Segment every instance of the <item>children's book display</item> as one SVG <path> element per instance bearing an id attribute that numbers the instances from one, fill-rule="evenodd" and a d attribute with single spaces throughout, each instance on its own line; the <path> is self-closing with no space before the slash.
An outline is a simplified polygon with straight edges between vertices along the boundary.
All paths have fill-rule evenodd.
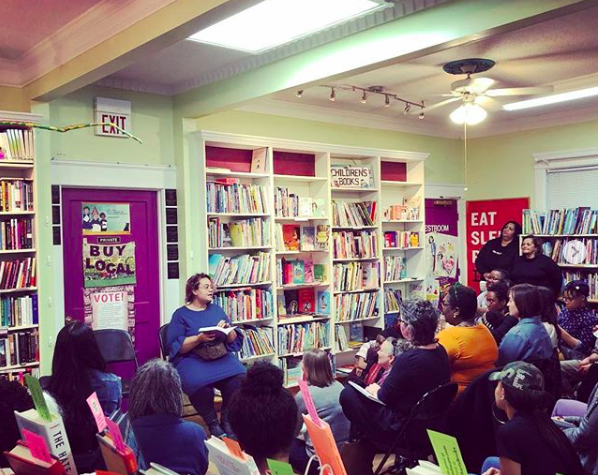
<path id="1" fill-rule="evenodd" d="M 255 326 L 245 325 L 239 330 L 243 333 L 244 337 L 240 354 L 240 358 L 244 359 L 261 356 L 274 355 L 275 352 L 274 347 L 273 328 L 269 326 Z"/>
<path id="2" fill-rule="evenodd" d="M 375 231 L 362 231 L 358 232 L 348 231 L 343 231 L 339 232 L 333 232 L 332 238 L 333 248 L 333 257 L 336 259 L 356 259 L 375 258 L 378 254 L 378 233 Z"/>
<path id="3" fill-rule="evenodd" d="M 355 228 L 373 226 L 376 224 L 376 218 L 377 202 L 373 201 L 352 203 L 352 202 L 333 200 L 332 202 L 333 216 L 333 226 L 340 227 L 351 227 Z"/>
<path id="4" fill-rule="evenodd" d="M 208 264 L 210 277 L 217 286 L 221 287 L 234 284 L 250 284 L 270 281 L 270 253 L 266 252 L 259 252 L 254 255 L 246 254 L 231 257 L 220 254 L 210 254 Z"/>
<path id="5" fill-rule="evenodd" d="M 221 307 L 233 322 L 238 322 L 258 320 L 272 318 L 274 309 L 274 299 L 271 290 L 248 288 L 244 288 L 217 292 L 214 296 L 213 303 Z"/>
<path id="6" fill-rule="evenodd" d="M 260 218 L 251 218 L 242 220 L 238 220 L 227 223 L 221 221 L 220 217 L 215 217 L 208 220 L 208 235 L 210 248 L 239 247 L 251 247 L 268 246 L 270 242 L 270 221 Z"/>

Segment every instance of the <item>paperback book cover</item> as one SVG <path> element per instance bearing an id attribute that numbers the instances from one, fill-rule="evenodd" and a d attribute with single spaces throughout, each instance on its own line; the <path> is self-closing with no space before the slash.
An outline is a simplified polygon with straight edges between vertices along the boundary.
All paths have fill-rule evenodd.
<path id="1" fill-rule="evenodd" d="M 294 315 L 299 313 L 299 309 L 298 292 L 297 290 L 284 290 L 284 299 L 286 303 L 286 315 Z"/>
<path id="2" fill-rule="evenodd" d="M 314 282 L 314 265 L 312 260 L 311 259 L 307 259 L 304 263 L 304 279 L 305 283 L 310 283 Z"/>
<path id="3" fill-rule="evenodd" d="M 283 238 L 286 251 L 299 251 L 300 247 L 299 243 L 300 231 L 300 226 L 298 226 L 287 224 L 283 224 Z"/>
<path id="4" fill-rule="evenodd" d="M 278 315 L 281 316 L 286 316 L 287 314 L 286 303 L 285 294 L 284 292 L 278 295 Z"/>
<path id="5" fill-rule="evenodd" d="M 316 230 L 315 245 L 315 250 L 321 250 L 328 251 L 329 247 L 330 228 L 329 225 L 318 225 Z"/>
<path id="6" fill-rule="evenodd" d="M 312 198 L 308 197 L 299 197 L 299 216 L 302 217 L 311 217 L 312 215 Z"/>
<path id="7" fill-rule="evenodd" d="M 292 284 L 301 284 L 305 283 L 305 265 L 303 260 L 296 260 L 292 262 L 293 270 L 293 279 Z"/>
<path id="8" fill-rule="evenodd" d="M 301 229 L 301 251 L 313 251 L 315 248 L 315 230 L 313 226 L 302 226 Z"/>
<path id="9" fill-rule="evenodd" d="M 315 264 L 314 267 L 314 281 L 317 282 L 326 282 L 327 277 L 326 272 L 326 266 L 323 264 Z"/>
<path id="10" fill-rule="evenodd" d="M 360 323 L 351 323 L 350 326 L 350 341 L 363 342 L 364 340 L 364 334 L 363 325 Z"/>
<path id="11" fill-rule="evenodd" d="M 316 314 L 330 315 L 330 291 L 317 291 L 316 306 Z"/>
<path id="12" fill-rule="evenodd" d="M 316 198 L 312 200 L 312 217 L 326 217 L 326 204 L 325 199 L 320 198 Z"/>
<path id="13" fill-rule="evenodd" d="M 299 313 L 307 314 L 311 314 L 315 313 L 316 308 L 315 301 L 314 288 L 307 288 L 305 289 L 301 289 L 298 291 L 298 295 Z"/>

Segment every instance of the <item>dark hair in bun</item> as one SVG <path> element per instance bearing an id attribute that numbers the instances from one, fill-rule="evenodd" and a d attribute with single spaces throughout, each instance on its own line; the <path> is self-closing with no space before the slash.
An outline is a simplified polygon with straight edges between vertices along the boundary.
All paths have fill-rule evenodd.
<path id="1" fill-rule="evenodd" d="M 288 453 L 298 430 L 298 410 L 295 400 L 288 390 L 283 387 L 284 375 L 281 369 L 269 363 L 255 363 L 251 368 L 250 368 L 239 389 L 231 398 L 228 408 L 228 419 L 234 431 L 243 450 L 253 457 L 258 465 L 263 464 L 266 458 L 274 458 Z"/>

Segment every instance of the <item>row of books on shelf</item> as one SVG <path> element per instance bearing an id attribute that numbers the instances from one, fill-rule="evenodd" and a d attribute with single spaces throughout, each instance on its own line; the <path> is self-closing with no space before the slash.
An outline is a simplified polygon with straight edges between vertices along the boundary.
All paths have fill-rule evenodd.
<path id="1" fill-rule="evenodd" d="M 336 321 L 341 322 L 359 320 L 370 318 L 378 315 L 378 292 L 365 292 L 363 293 L 347 293 L 335 295 Z"/>
<path id="2" fill-rule="evenodd" d="M 362 322 L 352 323 L 348 325 L 335 325 L 335 338 L 338 351 L 346 351 L 352 349 L 358 349 L 363 345 L 364 337 L 364 328 Z M 347 336 L 346 327 L 349 326 L 349 339 Z"/>
<path id="3" fill-rule="evenodd" d="M 380 288 L 380 267 L 379 262 L 361 262 L 339 263 L 335 264 L 333 268 L 334 284 L 334 288 L 335 292 L 375 289 Z"/>
<path id="4" fill-rule="evenodd" d="M 420 236 L 419 232 L 405 231 L 385 231 L 384 234 L 384 244 L 385 248 L 400 248 L 402 249 L 418 247 L 420 246 Z"/>
<path id="5" fill-rule="evenodd" d="M 403 199 L 403 204 L 398 204 L 392 205 L 386 208 L 383 213 L 383 219 L 387 221 L 420 220 L 420 211 L 421 201 L 419 196 L 415 196 L 413 197 Z"/>
<path id="6" fill-rule="evenodd" d="M 0 289 L 4 290 L 11 289 L 19 289 L 33 287 L 36 285 L 36 258 L 33 257 L 0 262 Z"/>
<path id="7" fill-rule="evenodd" d="M 402 291 L 399 289 L 385 288 L 384 297 L 384 306 L 385 312 L 399 312 L 402 304 Z"/>
<path id="8" fill-rule="evenodd" d="M 598 273 L 590 273 L 582 271 L 567 271 L 562 274 L 566 283 L 575 280 L 582 280 L 586 281 L 589 287 L 589 294 L 588 299 L 593 300 L 598 300 Z"/>
<path id="9" fill-rule="evenodd" d="M 21 365 L 39 361 L 38 333 L 37 329 L 6 333 L 4 336 L 0 336 L 0 368 Z"/>
<path id="10" fill-rule="evenodd" d="M 330 292 L 325 290 L 317 291 L 313 288 L 295 289 L 289 289 L 278 295 L 278 314 L 281 318 L 280 323 L 284 323 L 284 317 L 291 317 L 301 315 L 317 315 L 322 316 L 330 314 Z"/>
<path id="11" fill-rule="evenodd" d="M 373 201 L 361 202 L 353 202 L 333 200 L 332 202 L 333 220 L 333 226 L 344 227 L 354 227 L 375 226 L 376 220 L 377 202 Z"/>
<path id="12" fill-rule="evenodd" d="M 402 280 L 407 278 L 407 272 L 406 261 L 404 256 L 386 255 L 384 259 L 384 282 Z"/>
<path id="13" fill-rule="evenodd" d="M 9 381 L 15 381 L 22 382 L 25 375 L 30 375 L 39 378 L 41 374 L 39 366 L 29 366 L 24 368 L 4 369 L 0 368 L 0 378 L 3 378 Z"/>
<path id="14" fill-rule="evenodd" d="M 297 217 L 306 218 L 323 218 L 327 216 L 326 209 L 326 200 L 322 198 L 302 197 L 290 192 L 289 188 L 283 187 L 276 187 L 274 195 L 275 216 L 279 218 L 293 218 Z"/>
<path id="15" fill-rule="evenodd" d="M 282 224 L 278 223 L 276 226 L 276 250 L 280 252 L 287 251 L 328 251 L 329 246 L 330 226 L 325 224 L 314 226 L 299 226 L 292 224 Z"/>
<path id="16" fill-rule="evenodd" d="M 34 211 L 33 182 L 20 179 L 14 179 L 4 178 L 0 180 L 0 212 L 11 212 Z"/>
<path id="17" fill-rule="evenodd" d="M 284 386 L 289 387 L 297 385 L 297 381 L 303 378 L 302 359 L 301 357 L 287 357 L 285 358 L 280 358 L 278 361 L 279 366 L 283 372 L 284 376 Z"/>
<path id="18" fill-rule="evenodd" d="M 259 356 L 272 355 L 275 353 L 274 344 L 274 329 L 269 326 L 260 326 L 258 327 L 245 325 L 241 330 L 244 335 L 243 343 L 240 352 L 240 358 L 244 359 L 247 358 Z"/>
<path id="19" fill-rule="evenodd" d="M 550 235 L 573 234 L 598 234 L 598 209 L 591 209 L 588 207 L 580 207 L 576 208 L 551 210 L 546 214 L 530 209 L 523 210 L 523 234 L 541 234 Z"/>
<path id="20" fill-rule="evenodd" d="M 580 238 L 575 239 L 556 239 L 553 241 L 547 241 L 543 243 L 542 248 L 544 254 L 552 258 L 555 263 L 562 264 L 591 265 L 598 265 L 598 239 Z M 566 245 L 573 241 L 577 242 L 582 242 L 584 251 L 576 246 L 577 255 L 572 259 L 571 249 Z"/>
<path id="21" fill-rule="evenodd" d="M 21 297 L 4 297 L 0 299 L 0 327 L 14 327 L 38 324 L 38 296 L 35 294 Z"/>
<path id="22" fill-rule="evenodd" d="M 314 322 L 279 326 L 277 330 L 278 334 L 278 356 L 300 353 L 313 348 L 324 348 L 330 346 L 329 337 L 330 321 L 318 321 Z"/>
<path id="23" fill-rule="evenodd" d="M 210 276 L 216 286 L 222 286 L 238 284 L 250 284 L 268 281 L 270 280 L 270 253 L 264 252 L 259 252 L 255 255 L 245 254 L 236 256 L 228 257 L 221 254 L 210 254 L 208 263 Z"/>
<path id="24" fill-rule="evenodd" d="M 251 247 L 268 246 L 270 243 L 270 236 L 271 230 L 270 225 L 270 221 L 262 218 L 252 218 L 228 222 L 224 222 L 219 218 L 208 218 L 208 239 L 210 248 L 235 247 Z"/>
<path id="25" fill-rule="evenodd" d="M 8 250 L 31 249 L 33 246 L 33 220 L 29 218 L 14 218 L 0 222 L 0 250 Z"/>
<path id="26" fill-rule="evenodd" d="M 276 277 L 278 286 L 306 284 L 320 282 L 326 282 L 327 277 L 326 264 L 314 264 L 312 259 L 302 259 L 288 260 L 284 258 L 277 259 Z"/>
<path id="27" fill-rule="evenodd" d="M 239 322 L 272 318 L 274 314 L 274 298 L 271 291 L 262 289 L 249 288 L 230 291 L 220 292 L 214 295 L 213 303 L 221 307 L 233 322 Z"/>
<path id="28" fill-rule="evenodd" d="M 0 161 L 21 160 L 33 160 L 35 155 L 34 137 L 34 133 L 32 129 L 6 129 L 0 133 Z"/>
<path id="29" fill-rule="evenodd" d="M 379 255 L 378 233 L 375 231 L 360 231 L 356 232 L 350 231 L 343 231 L 339 232 L 333 232 L 332 236 L 333 252 L 334 258 L 338 259 L 357 258 L 372 258 Z"/>
<path id="30" fill-rule="evenodd" d="M 238 182 L 238 179 L 230 178 L 207 182 L 207 213 L 235 213 L 264 214 L 268 214 L 268 187 L 251 184 L 243 184 Z"/>

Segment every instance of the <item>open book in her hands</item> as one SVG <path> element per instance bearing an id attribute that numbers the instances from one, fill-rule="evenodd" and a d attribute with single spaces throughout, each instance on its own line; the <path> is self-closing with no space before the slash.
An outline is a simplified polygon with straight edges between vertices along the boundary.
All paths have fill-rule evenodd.
<path id="1" fill-rule="evenodd" d="M 386 405 L 384 403 L 376 397 L 371 394 L 364 388 L 363 388 L 354 382 L 353 381 L 349 381 L 348 385 L 350 385 L 354 388 L 360 393 L 369 399 L 382 405 Z"/>
<path id="2" fill-rule="evenodd" d="M 198 330 L 198 334 L 202 333 L 206 333 L 219 332 L 225 334 L 223 335 L 227 335 L 234 331 L 236 327 L 232 326 L 228 327 L 212 326 L 208 326 L 210 327 L 205 327 L 201 328 Z"/>

